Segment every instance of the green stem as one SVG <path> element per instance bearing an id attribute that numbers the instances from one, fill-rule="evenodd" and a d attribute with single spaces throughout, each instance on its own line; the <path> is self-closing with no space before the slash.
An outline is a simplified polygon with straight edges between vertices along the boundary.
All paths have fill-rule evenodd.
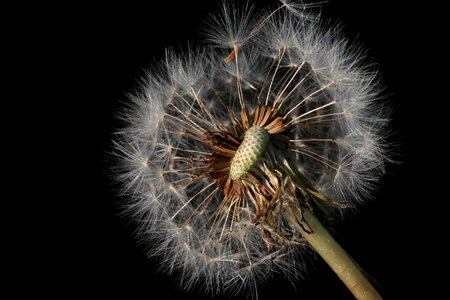
<path id="1" fill-rule="evenodd" d="M 291 215 L 291 220 L 292 224 L 303 236 L 315 250 L 328 264 L 357 299 L 364 300 L 369 300 L 382 299 L 382 298 L 346 252 L 333 238 L 312 213 L 307 210 L 303 210 L 303 217 L 313 232 L 311 234 L 306 232 L 299 223 L 298 220 L 301 220 L 301 216 L 297 216 Z"/>

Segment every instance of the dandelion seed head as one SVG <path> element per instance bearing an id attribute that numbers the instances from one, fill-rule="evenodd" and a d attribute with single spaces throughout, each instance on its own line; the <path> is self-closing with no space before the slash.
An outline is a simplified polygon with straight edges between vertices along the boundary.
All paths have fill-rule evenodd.
<path id="1" fill-rule="evenodd" d="M 302 273 L 302 253 L 308 248 L 305 239 L 290 224 L 287 216 L 290 212 L 313 208 L 324 219 L 327 214 L 340 215 L 348 204 L 364 202 L 383 172 L 386 159 L 384 137 L 386 114 L 379 102 L 379 86 L 376 75 L 370 68 L 364 66 L 364 53 L 343 37 L 339 27 L 325 31 L 319 17 L 308 12 L 308 4 L 283 0 L 274 10 L 258 13 L 249 5 L 240 8 L 233 4 L 224 3 L 221 14 L 210 17 L 207 37 L 208 45 L 180 53 L 168 49 L 166 58 L 156 70 L 148 74 L 147 82 L 141 91 L 132 96 L 120 117 L 129 124 L 118 132 L 115 145 L 120 160 L 118 180 L 122 185 L 122 193 L 128 197 L 130 215 L 140 223 L 138 232 L 142 240 L 149 245 L 149 255 L 159 257 L 163 271 L 179 273 L 181 285 L 187 289 L 197 286 L 212 294 L 248 290 L 254 294 L 258 283 L 277 273 L 282 273 L 292 281 Z M 299 221 L 307 232 L 309 226 Z"/>

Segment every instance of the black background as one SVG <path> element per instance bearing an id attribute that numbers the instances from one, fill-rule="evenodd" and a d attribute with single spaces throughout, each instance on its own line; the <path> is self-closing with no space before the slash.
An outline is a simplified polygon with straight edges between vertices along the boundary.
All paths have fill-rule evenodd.
<path id="1" fill-rule="evenodd" d="M 60 139 L 64 159 L 60 160 L 62 173 L 61 193 L 57 200 L 60 204 L 49 227 L 50 249 L 45 251 L 47 257 L 36 272 L 34 289 L 63 297 L 72 295 L 87 296 L 116 296 L 128 299 L 156 299 L 176 297 L 180 299 L 211 299 L 197 291 L 185 292 L 178 289 L 176 276 L 167 276 L 157 271 L 157 261 L 148 261 L 143 250 L 133 238 L 133 225 L 119 216 L 121 199 L 116 195 L 108 169 L 111 164 L 107 154 L 111 149 L 112 132 L 120 125 L 114 117 L 127 93 L 139 87 L 139 81 L 145 74 L 145 70 L 164 57 L 165 47 L 185 47 L 188 41 L 201 40 L 200 30 L 207 15 L 219 9 L 220 1 L 168 1 L 157 5 L 107 4 L 103 6 L 77 5 L 59 8 L 42 30 L 54 33 L 50 38 L 53 46 L 43 52 L 57 65 L 53 72 L 53 85 L 58 92 L 58 102 L 51 104 L 61 112 L 53 115 L 59 121 L 50 123 L 55 132 L 60 125 L 70 132 Z M 421 76 L 424 72 L 420 58 L 427 36 L 421 33 L 424 21 L 417 21 L 420 8 L 398 1 L 394 7 L 391 1 L 337 1 L 330 1 L 322 7 L 323 18 L 343 23 L 346 35 L 362 43 L 368 50 L 369 56 L 377 65 L 386 88 L 385 93 L 393 110 L 391 142 L 396 144 L 394 157 L 399 163 L 389 165 L 383 183 L 375 194 L 375 200 L 362 207 L 359 214 L 334 227 L 333 232 L 339 242 L 374 280 L 385 299 L 409 298 L 425 289 L 426 272 L 421 269 L 427 262 L 423 236 L 429 236 L 430 223 L 423 221 L 418 212 L 423 206 L 423 197 L 428 191 L 418 173 L 423 155 L 417 143 L 421 126 L 426 121 L 416 116 L 428 114 L 419 107 L 427 91 L 420 91 Z M 351 295 L 323 261 L 317 258 L 308 267 L 308 271 L 296 289 L 280 276 L 260 286 L 258 299 L 272 299 L 276 297 L 292 297 L 296 299 L 352 299 Z M 257 7 L 263 8 L 272 1 L 258 1 Z M 47 268 L 50 274 L 41 274 Z M 428 296 L 434 289 L 427 289 Z M 229 299 L 224 296 L 215 299 Z"/>

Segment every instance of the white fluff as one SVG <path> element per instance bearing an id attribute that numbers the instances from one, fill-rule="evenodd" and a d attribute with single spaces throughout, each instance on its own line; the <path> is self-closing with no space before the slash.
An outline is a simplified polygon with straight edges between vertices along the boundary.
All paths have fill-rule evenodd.
<path id="1" fill-rule="evenodd" d="M 299 127 L 291 134 L 292 144 L 299 147 L 300 152 L 291 151 L 299 171 L 310 179 L 317 190 L 341 203 L 359 203 L 368 197 L 384 168 L 386 148 L 383 133 L 386 123 L 386 113 L 379 101 L 379 89 L 375 74 L 371 69 L 363 66 L 364 54 L 343 37 L 339 29 L 324 30 L 318 17 L 307 13 L 306 6 L 298 2 L 282 1 L 279 10 L 257 15 L 248 5 L 241 10 L 230 4 L 224 4 L 222 14 L 211 18 L 207 39 L 215 45 L 180 53 L 168 50 L 166 59 L 157 70 L 148 75 L 147 83 L 140 94 L 130 97 L 130 102 L 121 116 L 128 124 L 119 134 L 115 142 L 117 153 L 121 160 L 118 178 L 122 185 L 122 191 L 129 199 L 129 212 L 140 223 L 139 236 L 149 247 L 149 255 L 160 257 L 163 271 L 181 273 L 180 282 L 183 287 L 203 286 L 205 291 L 214 294 L 226 291 L 233 293 L 244 289 L 254 293 L 258 282 L 270 277 L 273 272 L 281 272 L 293 280 L 300 275 L 302 268 L 301 248 L 289 244 L 282 250 L 269 247 L 262 239 L 261 232 L 251 221 L 255 213 L 250 206 L 239 209 L 240 221 L 224 231 L 208 227 L 224 193 L 219 192 L 205 209 L 198 209 L 202 203 L 217 187 L 209 178 L 196 179 L 187 166 L 187 157 L 199 157 L 210 150 L 194 139 L 203 137 L 202 129 L 211 130 L 211 119 L 230 129 L 231 124 L 227 108 L 238 113 L 237 82 L 239 81 L 246 95 L 257 95 L 273 104 L 282 89 L 275 84 L 282 74 L 300 69 L 279 99 L 285 112 L 292 110 L 287 120 L 299 120 Z M 224 59 L 235 48 L 239 49 L 237 58 L 225 64 Z M 210 116 L 205 116 L 195 98 L 201 98 Z M 255 100 L 245 96 L 250 112 L 255 106 Z M 269 91 L 270 77 L 277 66 L 279 70 Z M 303 100 L 302 107 L 295 108 Z"/>

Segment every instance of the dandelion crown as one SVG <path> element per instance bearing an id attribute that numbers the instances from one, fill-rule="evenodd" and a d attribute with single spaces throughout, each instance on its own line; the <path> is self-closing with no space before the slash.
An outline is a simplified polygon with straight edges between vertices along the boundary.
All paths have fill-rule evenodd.
<path id="1" fill-rule="evenodd" d="M 306 6 L 298 2 L 282 1 L 274 10 L 256 14 L 248 5 L 240 9 L 224 3 L 222 15 L 211 17 L 206 46 L 179 54 L 168 51 L 164 62 L 149 76 L 142 92 L 132 97 L 122 116 L 128 125 L 117 134 L 115 144 L 120 160 L 119 180 L 128 199 L 130 215 L 140 223 L 139 237 L 150 246 L 149 254 L 161 258 L 164 271 L 181 273 L 181 285 L 187 289 L 201 284 L 208 293 L 232 292 L 247 288 L 255 292 L 257 282 L 263 281 L 274 272 L 282 273 L 294 281 L 302 271 L 301 254 L 310 246 L 322 256 L 358 299 L 380 299 L 379 295 L 345 252 L 334 241 L 322 225 L 364 200 L 382 173 L 385 159 L 385 150 L 382 145 L 386 115 L 377 101 L 379 93 L 374 73 L 361 64 L 363 55 L 342 36 L 336 27 L 325 31 L 319 17 L 307 13 Z"/>

